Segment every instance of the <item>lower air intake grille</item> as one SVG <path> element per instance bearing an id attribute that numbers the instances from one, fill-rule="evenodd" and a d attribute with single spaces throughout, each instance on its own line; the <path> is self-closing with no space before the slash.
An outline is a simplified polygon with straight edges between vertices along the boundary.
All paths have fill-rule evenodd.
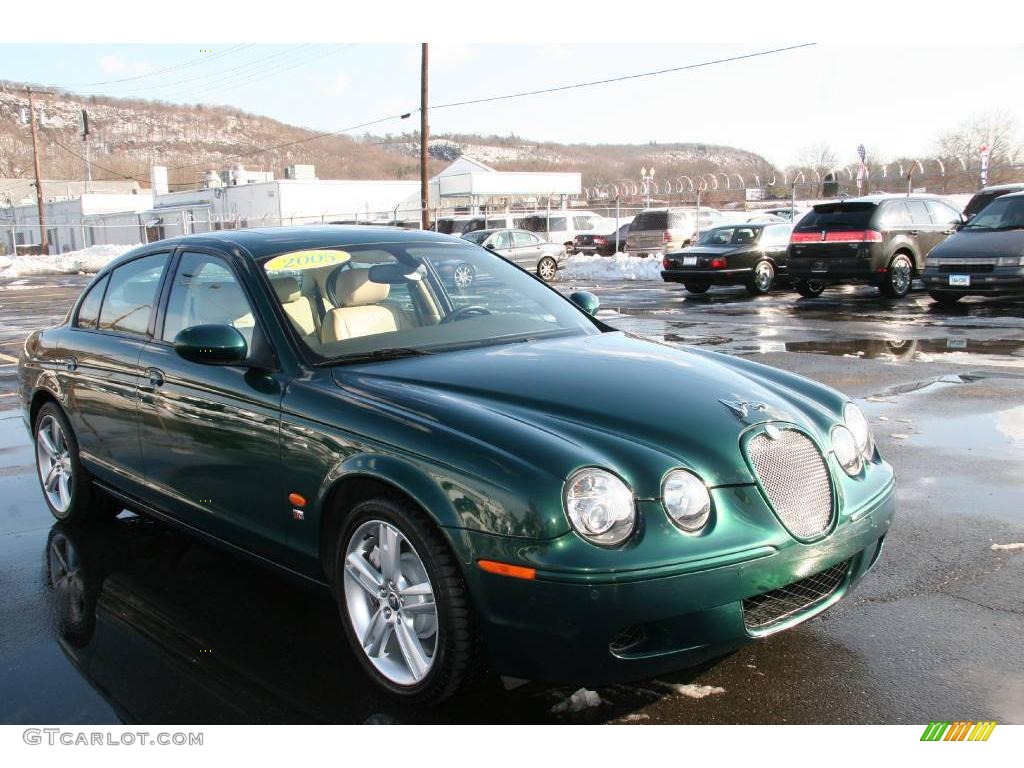
<path id="1" fill-rule="evenodd" d="M 793 535 L 802 539 L 816 538 L 825 532 L 831 523 L 833 508 L 832 488 L 827 465 L 814 443 L 805 434 L 793 429 L 770 428 L 750 439 L 747 448 L 749 459 L 770 503 L 780 520 Z"/>
<path id="2" fill-rule="evenodd" d="M 748 630 L 763 630 L 801 613 L 826 600 L 842 585 L 849 568 L 849 561 L 845 561 L 818 573 L 780 588 L 754 596 L 743 601 L 744 622 Z"/>

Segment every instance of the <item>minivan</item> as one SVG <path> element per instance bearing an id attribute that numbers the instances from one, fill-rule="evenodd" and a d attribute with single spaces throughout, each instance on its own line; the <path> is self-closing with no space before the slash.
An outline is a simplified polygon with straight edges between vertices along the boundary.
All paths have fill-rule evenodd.
<path id="1" fill-rule="evenodd" d="M 564 245 L 569 253 L 573 253 L 575 237 L 579 234 L 608 231 L 608 224 L 605 218 L 591 211 L 565 210 L 542 212 L 529 215 L 522 220 L 521 228 L 536 234 L 546 241 Z"/>
<path id="2" fill-rule="evenodd" d="M 630 228 L 625 249 L 627 253 L 636 255 L 663 254 L 679 250 L 691 244 L 695 239 L 695 235 L 725 222 L 721 213 L 713 209 L 701 207 L 699 212 L 694 208 L 654 208 L 646 209 L 636 216 Z"/>
<path id="3" fill-rule="evenodd" d="M 890 298 L 901 298 L 909 292 L 913 279 L 922 273 L 928 253 L 955 231 L 962 222 L 961 213 L 935 195 L 874 195 L 815 205 L 794 227 L 788 251 L 789 274 L 795 280 L 798 292 L 805 297 L 818 297 L 827 285 L 841 283 L 867 283 L 878 287 L 883 295 Z"/>

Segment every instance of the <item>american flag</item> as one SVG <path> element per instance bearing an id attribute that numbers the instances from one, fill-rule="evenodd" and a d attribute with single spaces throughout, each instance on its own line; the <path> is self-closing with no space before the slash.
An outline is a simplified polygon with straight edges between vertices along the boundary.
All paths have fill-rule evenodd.
<path id="1" fill-rule="evenodd" d="M 865 145 L 861 144 L 857 148 L 857 152 L 862 164 L 865 162 L 866 154 Z"/>

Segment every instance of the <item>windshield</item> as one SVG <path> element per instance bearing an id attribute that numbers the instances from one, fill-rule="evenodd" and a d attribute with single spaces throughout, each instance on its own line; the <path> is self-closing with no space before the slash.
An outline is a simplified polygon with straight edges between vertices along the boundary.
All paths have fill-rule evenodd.
<path id="1" fill-rule="evenodd" d="M 590 318 L 532 276 L 476 245 L 402 242 L 289 252 L 268 259 L 261 263 L 294 333 L 316 364 L 432 353 L 485 345 L 600 332 Z"/>
<path id="2" fill-rule="evenodd" d="M 760 227 L 736 226 L 734 227 L 721 227 L 710 230 L 702 234 L 698 242 L 701 245 L 744 245 L 754 243 L 762 231 Z"/>
<path id="3" fill-rule="evenodd" d="M 1024 197 L 1000 197 L 986 207 L 972 219 L 965 229 L 976 230 L 1003 230 L 1024 228 Z"/>
<path id="4" fill-rule="evenodd" d="M 463 239 L 474 244 L 481 244 L 492 234 L 491 230 L 478 229 L 478 230 L 471 231 L 463 234 Z"/>

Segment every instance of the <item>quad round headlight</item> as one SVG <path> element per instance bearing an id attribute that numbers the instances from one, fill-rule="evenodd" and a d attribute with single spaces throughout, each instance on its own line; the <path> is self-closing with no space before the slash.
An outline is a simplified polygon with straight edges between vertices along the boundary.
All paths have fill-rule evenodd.
<path id="1" fill-rule="evenodd" d="M 663 483 L 662 496 L 664 506 L 671 520 L 680 528 L 689 533 L 694 533 L 702 529 L 709 521 L 711 509 L 711 498 L 706 486 L 697 476 L 687 470 L 674 470 L 667 475 Z"/>
<path id="2" fill-rule="evenodd" d="M 838 425 L 832 429 L 831 435 L 833 451 L 838 461 L 846 473 L 851 476 L 855 476 L 860 472 L 862 465 L 862 455 L 854 434 L 846 426 Z"/>
<path id="3" fill-rule="evenodd" d="M 602 546 L 613 546 L 625 541 L 634 530 L 636 522 L 636 510 L 633 495 L 629 487 L 617 476 L 605 470 L 594 468 L 585 468 L 571 476 L 565 486 L 564 501 L 567 514 L 574 529 L 586 540 Z"/>
<path id="4" fill-rule="evenodd" d="M 861 455 L 865 461 L 870 461 L 874 451 L 874 441 L 870 426 L 866 418 L 858 407 L 852 403 L 846 403 L 843 412 L 844 422 L 854 437 Z"/>

